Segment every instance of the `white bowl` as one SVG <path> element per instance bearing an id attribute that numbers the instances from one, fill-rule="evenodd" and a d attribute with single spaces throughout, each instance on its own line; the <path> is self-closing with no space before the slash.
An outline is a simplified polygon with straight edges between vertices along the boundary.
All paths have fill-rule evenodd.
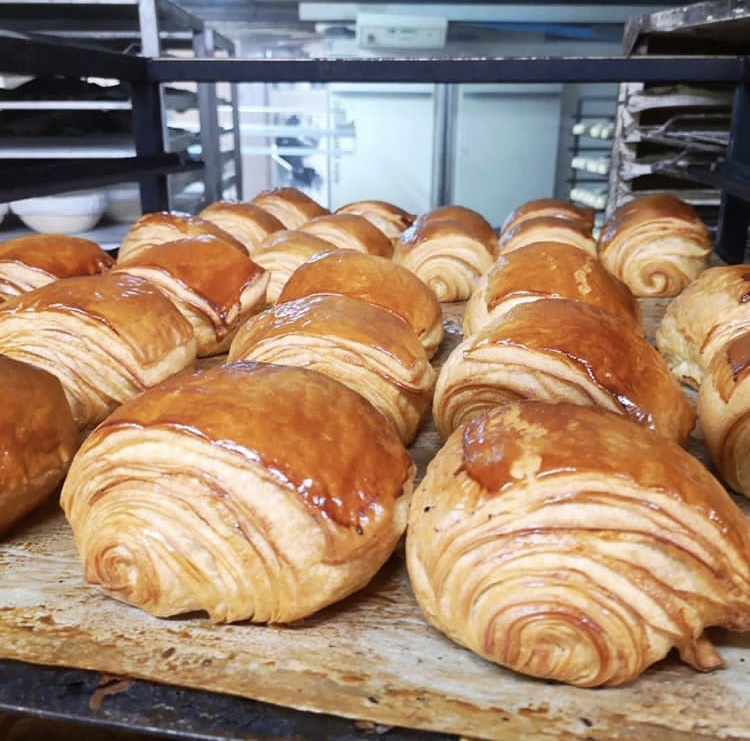
<path id="1" fill-rule="evenodd" d="M 127 183 L 112 187 L 107 190 L 108 204 L 105 212 L 108 217 L 117 222 L 123 222 L 128 223 L 136 221 L 142 214 L 140 195 L 140 188 L 138 183 Z"/>
<path id="2" fill-rule="evenodd" d="M 52 196 L 34 198 L 11 202 L 10 208 L 29 228 L 39 232 L 76 233 L 90 230 L 99 222 L 107 206 L 107 195 L 102 192 L 71 192 Z"/>

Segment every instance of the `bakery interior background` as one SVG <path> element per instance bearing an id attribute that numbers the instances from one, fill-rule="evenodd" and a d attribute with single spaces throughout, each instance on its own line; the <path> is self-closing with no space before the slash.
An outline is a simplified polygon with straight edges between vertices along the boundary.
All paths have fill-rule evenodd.
<path id="1" fill-rule="evenodd" d="M 606 198 L 606 173 L 578 173 L 570 166 L 578 151 L 570 123 L 578 117 L 613 119 L 618 86 L 549 83 L 533 85 L 343 84 L 241 84 L 238 94 L 241 150 L 242 192 L 227 192 L 224 196 L 246 198 L 265 188 L 292 184 L 332 209 L 356 199 L 379 198 L 393 202 L 416 214 L 443 203 L 459 203 L 479 211 L 497 226 L 517 204 L 542 195 L 570 199 L 572 187 L 583 186 L 587 198 Z M 290 57 L 608 55 L 621 54 L 624 23 L 631 16 L 671 7 L 673 3 L 495 3 L 407 4 L 225 0 L 185 0 L 180 4 L 236 43 L 238 56 L 276 58 Z M 220 104 L 219 123 L 231 128 L 232 106 Z M 589 155 L 606 157 L 607 141 L 590 148 Z M 174 126 L 185 124 L 175 112 Z M 178 201 L 173 206 L 193 211 Z M 5 88 L 19 81 L 4 80 Z"/>

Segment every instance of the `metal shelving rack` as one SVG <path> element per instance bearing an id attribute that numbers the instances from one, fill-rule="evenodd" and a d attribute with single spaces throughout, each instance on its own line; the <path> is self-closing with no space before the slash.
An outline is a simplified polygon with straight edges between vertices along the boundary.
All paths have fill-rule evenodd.
<path id="1" fill-rule="evenodd" d="M 146 58 L 70 47 L 61 55 L 57 44 L 30 39 L 4 39 L 0 47 L 0 70 L 20 74 L 86 75 L 96 68 L 96 73 L 131 82 L 136 158 L 91 162 L 85 171 L 40 162 L 16 166 L 13 178 L 0 178 L 0 201 L 101 183 L 140 178 L 144 209 L 157 210 L 167 205 L 166 174 L 192 165 L 163 150 L 160 85 L 169 82 L 418 82 L 465 83 L 606 82 L 631 81 L 656 82 L 692 81 L 735 85 L 731 138 L 725 160 L 692 175 L 712 180 L 726 195 L 722 244 L 729 257 L 739 262 L 743 256 L 750 209 L 750 140 L 742 141 L 738 133 L 750 125 L 750 66 L 743 56 L 655 56 L 620 58 L 354 59 L 317 59 L 291 60 Z M 77 719 L 81 722 L 205 739 L 230 738 L 234 732 L 246 737 L 273 738 L 321 734 L 342 740 L 371 738 L 371 730 L 359 728 L 355 722 L 306 714 L 251 701 L 137 681 L 130 682 L 127 691 L 105 708 L 93 708 L 83 700 L 97 681 L 96 673 L 47 667 L 36 667 L 0 660 L 0 711 L 25 712 L 40 716 Z M 397 730 L 390 738 L 441 738 L 430 734 Z M 155 715 L 153 707 L 164 709 Z"/>

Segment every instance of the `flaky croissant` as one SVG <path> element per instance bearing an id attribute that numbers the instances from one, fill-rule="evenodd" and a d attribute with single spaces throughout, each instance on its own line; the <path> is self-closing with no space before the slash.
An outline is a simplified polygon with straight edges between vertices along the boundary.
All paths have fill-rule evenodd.
<path id="1" fill-rule="evenodd" d="M 454 349 L 440 370 L 434 392 L 433 415 L 439 433 L 444 439 L 464 420 L 488 408 L 513 399 L 528 398 L 601 407 L 622 414 L 680 444 L 685 443 L 694 425 L 695 414 L 676 379 L 671 375 L 665 361 L 648 341 L 618 317 L 593 305 L 566 299 L 542 299 L 520 305 L 465 340 Z"/>
<path id="2" fill-rule="evenodd" d="M 402 318 L 412 328 L 430 358 L 434 356 L 444 336 L 442 309 L 433 291 L 410 271 L 388 259 L 351 250 L 336 250 L 313 257 L 299 267 L 290 277 L 279 296 L 279 302 L 294 300 L 312 295 L 343 295 L 361 299 L 385 309 Z"/>
<path id="3" fill-rule="evenodd" d="M 746 332 L 729 341 L 712 355 L 698 393 L 697 409 L 704 439 L 712 461 L 722 479 L 735 491 L 750 498 L 750 332 Z"/>
<path id="4" fill-rule="evenodd" d="M 317 237 L 331 243 L 340 249 L 352 249 L 363 253 L 390 258 L 393 252 L 391 240 L 365 217 L 347 213 L 336 213 L 316 217 L 300 226 L 299 230 Z"/>
<path id="5" fill-rule="evenodd" d="M 339 214 L 346 213 L 362 216 L 375 226 L 391 240 L 396 239 L 402 231 L 409 227 L 414 221 L 416 216 L 391 203 L 380 200 L 363 200 L 346 204 L 337 209 L 335 213 Z"/>
<path id="6" fill-rule="evenodd" d="M 257 205 L 245 202 L 218 201 L 209 205 L 200 212 L 199 216 L 205 220 L 211 222 L 243 244 L 248 254 L 252 255 L 264 239 L 273 233 L 284 229 L 283 224 L 274 216 Z"/>
<path id="7" fill-rule="evenodd" d="M 241 253 L 248 253 L 243 244 L 215 224 L 200 217 L 180 213 L 166 212 L 147 213 L 137 220 L 130 228 L 119 246 L 117 262 L 121 264 L 152 246 L 188 237 L 208 235 L 220 238 L 235 246 Z"/>
<path id="8" fill-rule="evenodd" d="M 699 461 L 675 444 L 621 416 L 600 409 L 522 400 L 488 410 L 456 430 L 431 462 L 411 501 L 406 547 L 408 571 L 415 596 L 427 620 L 453 640 L 493 662 L 522 673 L 581 686 L 616 685 L 631 681 L 675 647 L 683 660 L 700 671 L 721 667 L 722 659 L 703 632 L 707 626 L 719 625 L 732 630 L 750 630 L 750 524 L 728 495 Z"/>
<path id="9" fill-rule="evenodd" d="M 417 336 L 404 321 L 387 310 L 362 300 L 340 295 L 314 295 L 278 304 L 247 321 L 239 330 L 229 350 L 228 359 L 232 361 L 240 359 L 304 367 L 326 374 L 351 388 L 373 404 L 394 427 L 406 445 L 413 440 L 423 417 L 429 406 L 435 381 L 435 373 Z"/>
<path id="10" fill-rule="evenodd" d="M 679 295 L 669 303 L 660 322 L 655 336 L 656 346 L 667 361 L 671 370 L 680 381 L 696 390 L 700 385 L 707 366 L 715 352 L 735 338 L 750 331 L 750 267 L 746 265 L 715 266 L 706 270 Z"/>
<path id="11" fill-rule="evenodd" d="M 414 469 L 408 453 L 384 418 L 354 392 L 319 373 L 297 368 L 238 362 L 175 377 L 118 409 L 88 437 L 72 464 L 60 500 L 72 528 L 87 580 L 112 596 L 161 617 L 205 610 L 212 621 L 289 622 L 303 618 L 365 586 L 391 554 L 405 527 Z"/>
<path id="12" fill-rule="evenodd" d="M 315 217 L 329 213 L 329 211 L 315 200 L 299 189 L 291 187 L 279 187 L 260 191 L 250 202 L 271 214 L 282 223 L 285 229 L 296 230 L 304 223 Z"/>
<path id="13" fill-rule="evenodd" d="M 481 234 L 471 227 L 455 220 L 426 220 L 420 217 L 414 224 L 402 233 L 395 245 L 393 259 L 411 271 L 431 288 L 442 303 L 469 299 L 478 277 L 493 265 L 492 247 Z"/>
<path id="14" fill-rule="evenodd" d="M 512 227 L 504 231 L 498 242 L 497 254 L 505 254 L 534 243 L 558 242 L 574 246 L 586 253 L 593 256 L 597 256 L 597 243 L 590 228 L 583 223 L 560 217 L 546 216 L 522 220 Z"/>
<path id="15" fill-rule="evenodd" d="M 191 324 L 195 335 L 197 357 L 207 357 L 220 354 L 227 350 L 239 326 L 252 315 L 264 307 L 268 274 L 246 254 L 240 252 L 224 240 L 209 235 L 178 240 L 152 247 L 131 258 L 128 262 L 115 268 L 114 272 L 128 274 L 145 279 L 159 289 Z"/>
<path id="16" fill-rule="evenodd" d="M 524 221 L 544 217 L 560 218 L 577 223 L 589 233 L 593 230 L 594 224 L 595 210 L 590 207 L 577 205 L 567 201 L 551 198 L 540 198 L 528 201 L 515 208 L 506 218 L 501 226 L 500 237 Z"/>
<path id="17" fill-rule="evenodd" d="M 504 315 L 517 305 L 541 299 L 572 299 L 595 305 L 620 317 L 636 332 L 643 334 L 640 306 L 626 285 L 605 270 L 597 258 L 569 244 L 551 242 L 528 245 L 499 256 L 491 268 L 480 277 L 466 306 L 462 322 L 465 336 L 476 333 L 489 323 Z"/>
<path id="18" fill-rule="evenodd" d="M 116 407 L 148 388 L 191 365 L 196 359 L 196 343 L 192 327 L 167 297 L 148 281 L 131 275 L 110 272 L 100 275 L 61 279 L 12 299 L 0 306 L 0 353 L 42 368 L 59 378 L 79 428 L 84 429 L 99 423 Z"/>
<path id="19" fill-rule="evenodd" d="M 33 234 L 16 237 L 5 241 L 0 245 L 0 301 L 43 286 L 60 278 L 100 274 L 110 269 L 114 263 L 113 258 L 96 243 L 90 240 L 65 234 Z"/>
<path id="20" fill-rule="evenodd" d="M 604 226 L 599 241 L 600 258 L 605 267 L 627 284 L 637 297 L 669 297 L 678 295 L 687 285 L 709 266 L 712 244 L 709 233 L 693 207 L 668 194 L 659 194 L 635 199 L 617 209 Z"/>
<path id="21" fill-rule="evenodd" d="M 447 204 L 430 210 L 421 215 L 421 221 L 457 221 L 473 230 L 484 242 L 490 252 L 494 253 L 497 246 L 497 233 L 490 223 L 479 212 L 464 206 L 453 204 Z"/>

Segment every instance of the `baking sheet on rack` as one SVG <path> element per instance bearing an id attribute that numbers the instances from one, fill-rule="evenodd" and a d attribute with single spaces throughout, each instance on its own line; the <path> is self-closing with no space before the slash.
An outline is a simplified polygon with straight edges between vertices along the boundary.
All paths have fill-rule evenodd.
<path id="1" fill-rule="evenodd" d="M 702 675 L 670 657 L 627 686 L 600 690 L 579 689 L 521 677 L 485 661 L 455 645 L 424 623 L 409 587 L 400 550 L 366 589 L 312 618 L 290 627 L 245 625 L 215 626 L 200 616 L 162 620 L 112 600 L 82 582 L 80 563 L 65 519 L 53 502 L 0 544 L 0 657 L 36 663 L 89 669 L 242 696 L 286 706 L 390 724 L 490 739 L 592 739 L 686 740 L 691 739 L 750 739 L 750 634 L 710 633 L 726 663 L 725 669 Z M 432 426 L 426 427 L 412 451 L 422 467 L 440 444 Z M 448 335 L 441 357 L 459 341 L 456 307 L 449 307 L 447 318 Z M 652 331 L 666 301 L 644 302 L 645 322 Z M 700 441 L 695 439 L 691 450 L 702 456 Z"/>

